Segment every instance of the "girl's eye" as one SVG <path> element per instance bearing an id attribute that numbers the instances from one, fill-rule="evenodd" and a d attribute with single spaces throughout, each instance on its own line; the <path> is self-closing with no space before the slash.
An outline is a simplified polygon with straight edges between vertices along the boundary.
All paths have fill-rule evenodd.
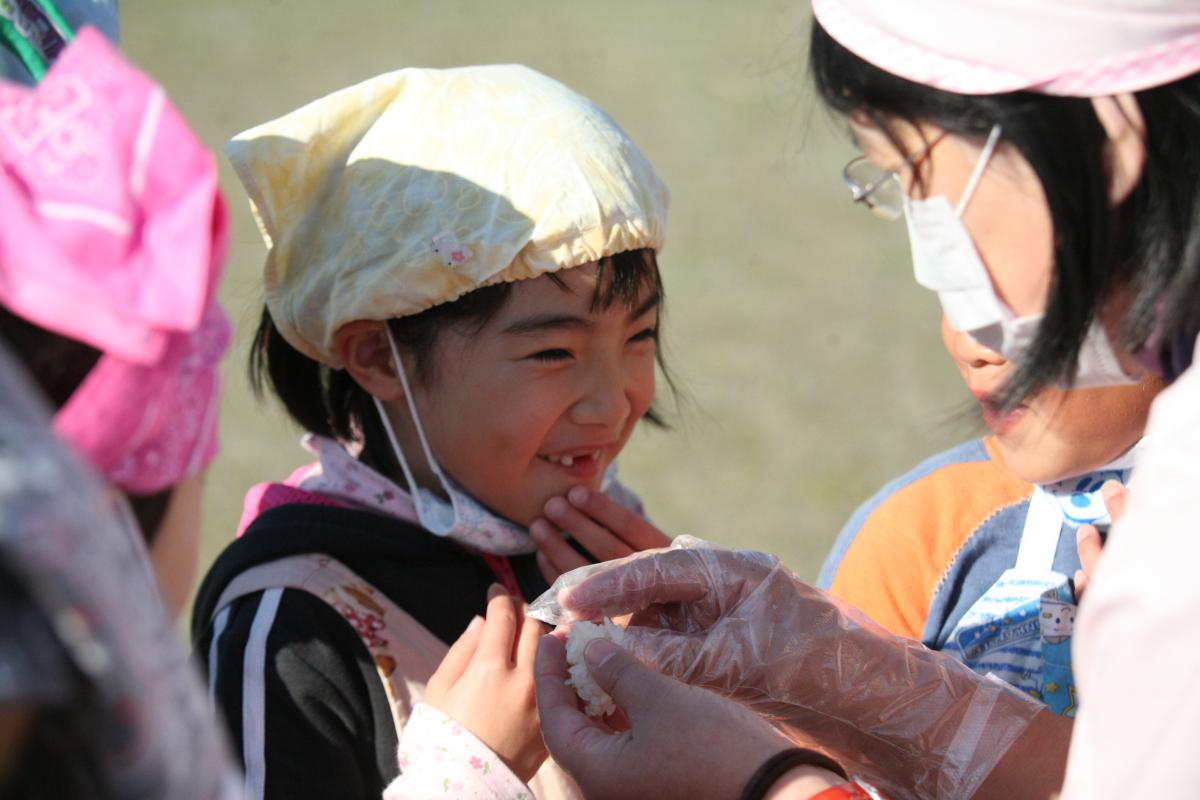
<path id="1" fill-rule="evenodd" d="M 644 330 L 631 337 L 629 341 L 634 342 L 653 341 L 657 342 L 658 338 L 658 331 L 657 327 L 652 327 Z"/>
<path id="2" fill-rule="evenodd" d="M 548 362 L 552 362 L 572 359 L 572 355 L 568 350 L 557 348 L 536 352 L 527 357 L 527 358 L 539 361 Z"/>

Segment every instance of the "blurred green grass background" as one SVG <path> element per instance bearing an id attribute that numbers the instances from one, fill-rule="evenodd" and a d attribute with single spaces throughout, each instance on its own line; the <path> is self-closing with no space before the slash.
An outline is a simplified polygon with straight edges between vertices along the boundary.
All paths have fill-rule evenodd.
<path id="1" fill-rule="evenodd" d="M 235 133 L 343 86 L 400 67 L 522 62 L 559 79 L 599 103 L 634 137 L 674 193 L 668 245 L 660 257 L 669 298 L 665 331 L 669 358 L 688 396 L 669 431 L 641 430 L 622 457 L 622 478 L 642 494 L 654 519 L 667 530 L 775 552 L 803 576 L 813 577 L 828 547 L 854 508 L 887 480 L 968 433 L 956 414 L 966 396 L 939 343 L 937 300 L 913 282 L 903 225 L 879 222 L 850 203 L 839 172 L 853 151 L 842 128 L 816 106 L 804 70 L 809 10 L 804 0 L 611 0 L 602 4 L 539 0 L 122 0 L 122 48 L 160 81 L 209 145 L 216 148 Z M 259 277 L 264 251 L 233 173 L 221 158 L 222 180 L 232 213 L 231 255 L 222 296 L 238 330 L 235 345 L 227 360 L 222 452 L 208 475 L 201 567 L 232 537 L 247 486 L 282 477 L 305 459 L 298 436 L 275 405 L 255 403 L 244 376 L 245 355 L 262 301 Z"/>

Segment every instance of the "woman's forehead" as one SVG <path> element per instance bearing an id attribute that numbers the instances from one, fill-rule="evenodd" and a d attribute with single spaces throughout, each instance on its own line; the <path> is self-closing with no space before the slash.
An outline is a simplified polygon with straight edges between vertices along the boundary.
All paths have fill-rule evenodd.
<path id="1" fill-rule="evenodd" d="M 891 157 L 902 159 L 913 153 L 918 152 L 930 146 L 942 133 L 942 129 L 930 123 L 922 122 L 912 122 L 901 119 L 884 120 L 870 117 L 865 114 L 853 114 L 849 121 L 851 133 L 858 147 L 869 157 Z"/>

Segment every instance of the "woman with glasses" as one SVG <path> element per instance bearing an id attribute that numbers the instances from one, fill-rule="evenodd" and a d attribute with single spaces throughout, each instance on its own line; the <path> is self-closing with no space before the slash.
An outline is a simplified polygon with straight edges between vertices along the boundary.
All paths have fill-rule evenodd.
<path id="1" fill-rule="evenodd" d="M 848 170 L 853 197 L 883 214 L 906 216 L 918 281 L 937 292 L 948 326 L 1017 365 L 987 399 L 1004 416 L 1046 387 L 1088 388 L 1130 384 L 1153 372 L 1170 385 L 1154 402 L 1125 514 L 1114 527 L 1086 595 L 1072 645 L 1080 711 L 1073 721 L 942 654 L 895 636 L 796 577 L 765 554 L 719 550 L 688 540 L 668 551 L 630 557 L 560 581 L 558 621 L 637 611 L 621 649 L 593 642 L 584 655 L 595 677 L 630 718 L 630 730 L 591 722 L 577 711 L 559 680 L 565 673 L 561 646 L 551 638 L 542 642 L 538 672 L 543 731 L 551 753 L 574 773 L 590 796 L 730 796 L 757 797 L 867 797 L 872 790 L 842 783 L 827 761 L 771 738 L 744 713 L 747 704 L 834 757 L 841 769 L 864 774 L 895 797 L 1047 797 L 1061 786 L 1064 798 L 1194 796 L 1200 783 L 1200 702 L 1192 688 L 1200 671 L 1200 638 L 1194 633 L 1200 590 L 1191 573 L 1200 553 L 1193 509 L 1200 448 L 1200 370 L 1192 366 L 1200 323 L 1200 12 L 1193 0 L 816 0 L 810 63 L 821 97 L 847 120 L 876 177 Z M 610 529 L 625 523 L 593 497 L 576 506 Z"/>
<path id="2" fill-rule="evenodd" d="M 936 455 L 888 484 L 855 513 L 837 540 L 818 578 L 818 586 L 845 600 L 892 632 L 950 653 L 981 674 L 994 674 L 1070 718 L 1079 709 L 1070 651 L 1078 600 L 1101 547 L 1101 533 L 1112 523 L 1104 495 L 1121 490 L 1132 474 L 1151 403 L 1163 388 L 1162 378 L 1146 371 L 1136 382 L 1076 388 L 1044 385 L 1008 411 L 996 399 L 1018 366 L 1003 354 L 1003 331 L 963 317 L 987 310 L 991 298 L 982 294 L 968 305 L 951 295 L 941 324 L 943 342 L 979 408 L 989 435 Z M 915 181 L 935 148 L 962 148 L 962 157 L 976 161 L 960 196 L 945 195 L 960 219 L 968 212 L 988 170 L 1006 169 L 996 156 L 1001 134 L 998 126 L 985 138 L 982 151 L 940 132 L 901 158 L 897 167 L 881 167 L 865 156 L 852 160 L 843 174 L 854 200 L 884 220 L 901 220 L 918 191 Z M 923 245 L 921 230 L 912 235 L 918 280 L 932 290 L 950 291 Z"/>

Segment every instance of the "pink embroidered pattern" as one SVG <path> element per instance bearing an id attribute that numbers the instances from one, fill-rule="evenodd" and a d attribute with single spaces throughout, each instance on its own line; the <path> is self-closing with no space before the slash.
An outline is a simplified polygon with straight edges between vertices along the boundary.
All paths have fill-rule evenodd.
<path id="1" fill-rule="evenodd" d="M 5 221 L 0 231 L 0 303 L 33 324 L 95 347 L 105 354 L 55 418 L 55 431 L 109 481 L 128 491 L 147 495 L 170 486 L 205 466 L 217 450 L 217 410 L 220 381 L 217 363 L 229 343 L 230 325 L 213 297 L 224 256 L 226 221 L 214 161 L 157 85 L 126 62 L 101 33 L 84 27 L 36 88 L 0 82 L 0 209 Z"/>
<path id="2" fill-rule="evenodd" d="M 343 606 L 340 610 L 343 616 L 355 629 L 368 648 L 386 648 L 389 642 L 384 638 L 379 636 L 379 632 L 385 628 L 384 622 L 378 617 L 371 614 L 361 614 L 349 607 Z"/>

